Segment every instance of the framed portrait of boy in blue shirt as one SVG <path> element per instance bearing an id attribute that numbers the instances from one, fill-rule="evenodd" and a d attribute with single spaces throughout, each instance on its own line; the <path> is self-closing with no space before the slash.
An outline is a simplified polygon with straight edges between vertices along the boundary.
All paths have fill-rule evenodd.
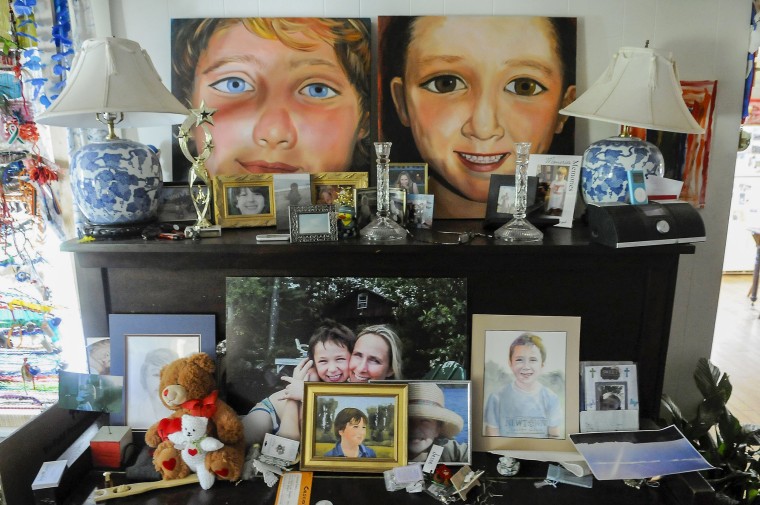
<path id="1" fill-rule="evenodd" d="M 343 383 L 325 383 L 305 382 L 304 386 L 303 407 L 303 424 L 301 446 L 301 470 L 369 472 L 382 472 L 396 466 L 403 466 L 407 463 L 406 425 L 408 385 L 403 383 L 379 383 L 375 384 Z"/>
<path id="2" fill-rule="evenodd" d="M 526 450 L 573 450 L 568 434 L 578 432 L 579 392 L 579 352 L 580 318 L 574 317 L 491 315 L 477 315 L 473 316 L 473 336 L 471 362 L 473 397 L 473 448 L 477 451 L 505 449 Z"/>

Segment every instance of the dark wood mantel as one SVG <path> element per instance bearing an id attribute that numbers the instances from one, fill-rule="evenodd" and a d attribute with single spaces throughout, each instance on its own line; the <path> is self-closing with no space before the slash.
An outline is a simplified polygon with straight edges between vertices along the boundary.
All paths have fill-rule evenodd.
<path id="1" fill-rule="evenodd" d="M 694 253 L 693 245 L 671 245 L 618 250 L 590 243 L 587 227 L 579 225 L 572 229 L 547 228 L 543 243 L 512 245 L 480 236 L 463 245 L 439 245 L 412 239 L 388 244 L 372 244 L 353 239 L 329 243 L 257 243 L 258 233 L 272 233 L 271 229 L 224 229 L 223 237 L 175 241 L 135 239 L 81 243 L 72 240 L 63 244 L 62 249 L 75 255 L 84 331 L 87 337 L 107 336 L 109 313 L 216 314 L 218 340 L 225 337 L 225 278 L 235 276 L 402 276 L 467 277 L 469 313 L 500 314 L 581 316 L 580 360 L 632 360 L 638 363 L 642 417 L 657 417 L 664 374 L 679 255 Z M 479 221 L 441 221 L 435 230 L 481 232 Z M 456 235 L 420 231 L 417 235 L 422 240 L 456 242 Z"/>

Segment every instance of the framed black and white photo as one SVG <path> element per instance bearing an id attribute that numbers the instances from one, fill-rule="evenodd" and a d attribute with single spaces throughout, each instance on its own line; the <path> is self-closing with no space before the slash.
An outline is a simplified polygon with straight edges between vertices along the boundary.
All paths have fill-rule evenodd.
<path id="1" fill-rule="evenodd" d="M 306 173 L 299 173 L 295 174 L 273 174 L 276 223 L 277 230 L 289 230 L 289 206 L 304 205 L 309 204 L 311 199 L 311 193 L 310 174 Z"/>
<path id="2" fill-rule="evenodd" d="M 357 228 L 360 230 L 377 218 L 377 188 L 373 187 L 366 188 L 354 188 L 354 201 L 355 217 Z"/>
<path id="3" fill-rule="evenodd" d="M 191 223 L 197 221 L 197 213 L 192 199 L 190 186 L 186 183 L 181 183 L 165 182 L 160 192 L 157 215 L 158 214 L 158 222 Z M 195 187 L 193 191 L 198 192 L 198 187 Z"/>
<path id="4" fill-rule="evenodd" d="M 289 207 L 290 219 L 290 234 L 292 243 L 301 242 L 314 242 L 337 241 L 338 237 L 336 205 L 299 205 Z"/>
<path id="5" fill-rule="evenodd" d="M 500 449 L 533 450 L 573 450 L 568 434 L 579 431 L 579 358 L 580 318 L 563 316 L 475 315 L 473 321 L 471 365 L 473 389 L 473 447 L 477 452 Z"/>
<path id="6" fill-rule="evenodd" d="M 225 228 L 240 227 L 262 227 L 276 224 L 273 179 L 271 174 L 248 174 L 250 175 L 220 176 L 213 179 L 214 197 L 214 207 L 216 224 Z"/>
<path id="7" fill-rule="evenodd" d="M 487 227 L 493 227 L 502 225 L 512 219 L 514 213 L 516 196 L 515 183 L 515 175 L 507 175 L 493 174 L 490 179 L 489 194 L 486 209 L 486 218 L 485 223 Z M 527 199 L 527 206 L 526 213 L 530 221 L 532 221 L 532 216 L 543 207 L 543 201 L 537 203 L 537 178 L 532 176 L 528 176 Z"/>
<path id="8" fill-rule="evenodd" d="M 215 315 L 110 314 L 109 319 L 111 350 L 111 374 L 124 376 L 124 388 L 125 392 L 124 407 L 120 412 L 111 415 L 111 422 L 115 425 L 125 424 L 135 429 L 145 429 L 171 412 L 160 402 L 159 373 L 162 367 L 175 359 L 199 352 L 204 352 L 215 358 Z"/>

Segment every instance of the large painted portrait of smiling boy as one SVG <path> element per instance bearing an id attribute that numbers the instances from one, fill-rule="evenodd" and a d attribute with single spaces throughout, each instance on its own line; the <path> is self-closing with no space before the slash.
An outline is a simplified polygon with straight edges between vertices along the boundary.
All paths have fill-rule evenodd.
<path id="1" fill-rule="evenodd" d="M 394 162 L 426 162 L 430 168 L 430 193 L 435 195 L 435 218 L 484 218 L 491 174 L 512 175 L 515 169 L 514 143 L 531 142 L 531 153 L 573 154 L 574 120 L 557 112 L 575 99 L 576 20 L 571 18 L 514 16 L 379 16 L 378 21 L 379 47 L 379 83 L 380 137 L 393 143 L 391 158 Z"/>
<path id="2" fill-rule="evenodd" d="M 197 109 L 203 101 L 208 108 L 216 110 L 210 130 L 215 148 L 205 164 L 211 177 L 255 173 L 273 174 L 368 171 L 370 162 L 370 19 L 336 18 L 202 18 L 172 20 L 171 33 L 172 67 L 171 88 L 174 95 L 189 108 Z M 175 145 L 173 151 L 173 180 L 185 180 L 189 163 Z M 199 134 L 194 142 L 204 142 Z"/>

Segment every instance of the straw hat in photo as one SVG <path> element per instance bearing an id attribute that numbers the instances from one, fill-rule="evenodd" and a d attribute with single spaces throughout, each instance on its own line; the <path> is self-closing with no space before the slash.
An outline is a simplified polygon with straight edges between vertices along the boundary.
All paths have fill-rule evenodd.
<path id="1" fill-rule="evenodd" d="M 442 425 L 441 432 L 441 436 L 448 438 L 453 438 L 463 429 L 464 422 L 461 416 L 453 411 L 445 408 L 444 394 L 440 387 L 434 383 L 430 382 L 415 382 L 408 385 L 408 417 L 415 417 L 424 418 L 441 421 Z"/>

